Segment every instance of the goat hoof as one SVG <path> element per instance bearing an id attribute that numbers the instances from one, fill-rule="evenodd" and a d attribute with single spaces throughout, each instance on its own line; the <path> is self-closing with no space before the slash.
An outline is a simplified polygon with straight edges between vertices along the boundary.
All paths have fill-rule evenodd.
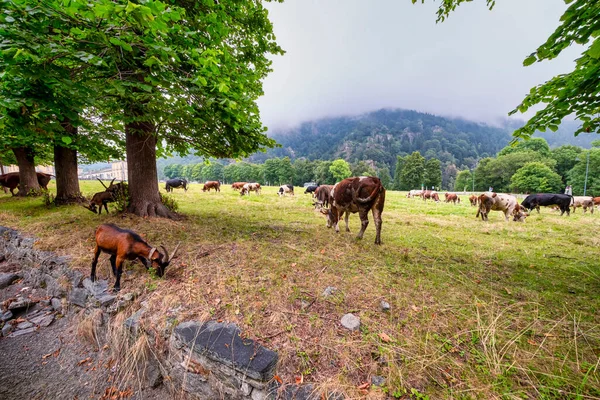
<path id="1" fill-rule="evenodd" d="M 95 282 L 96 278 L 93 274 L 91 277 L 90 275 L 90 280 L 93 282 Z"/>
<path id="2" fill-rule="evenodd" d="M 114 293 L 118 293 L 119 292 L 121 288 L 119 287 L 114 287 L 113 290 Z"/>

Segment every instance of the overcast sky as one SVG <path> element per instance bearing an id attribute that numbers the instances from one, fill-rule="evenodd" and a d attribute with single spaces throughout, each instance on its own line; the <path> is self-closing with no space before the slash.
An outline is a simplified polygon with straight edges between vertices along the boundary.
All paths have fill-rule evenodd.
<path id="1" fill-rule="evenodd" d="M 540 46 L 555 29 L 566 6 L 563 0 L 499 0 L 493 11 L 488 11 L 483 0 L 461 5 L 444 23 L 435 24 L 437 5 L 431 0 L 424 4 L 414 4 L 409 0 L 287 0 L 283 3 L 266 3 L 278 42 L 287 53 L 274 58 L 273 71 L 264 82 L 265 95 L 258 101 L 263 121 L 272 129 L 326 116 L 353 115 L 381 108 L 401 108 L 490 122 L 505 115 L 517 105 L 531 87 L 544 81 L 559 73 L 569 72 L 582 49 L 570 48 L 557 59 L 523 67 L 522 60 Z"/>

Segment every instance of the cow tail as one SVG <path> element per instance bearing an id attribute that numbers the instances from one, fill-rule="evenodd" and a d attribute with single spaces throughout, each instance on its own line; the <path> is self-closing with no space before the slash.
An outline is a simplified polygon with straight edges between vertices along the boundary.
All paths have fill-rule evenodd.
<path id="1" fill-rule="evenodd" d="M 354 201 L 357 202 L 362 203 L 366 203 L 370 202 L 375 199 L 376 196 L 382 191 L 383 187 L 383 186 L 380 182 L 377 186 L 367 198 L 358 198 L 355 193 L 354 197 Z"/>

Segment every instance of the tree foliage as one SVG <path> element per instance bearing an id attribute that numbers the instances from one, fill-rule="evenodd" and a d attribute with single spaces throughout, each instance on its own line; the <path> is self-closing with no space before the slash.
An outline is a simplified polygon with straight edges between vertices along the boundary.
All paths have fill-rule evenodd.
<path id="1" fill-rule="evenodd" d="M 458 173 L 455 180 L 454 189 L 456 191 L 473 191 L 473 176 L 470 170 L 464 170 L 459 172 Z"/>
<path id="2" fill-rule="evenodd" d="M 440 188 L 442 183 L 442 175 L 441 164 L 439 160 L 434 158 L 426 160 L 424 167 L 423 176 L 423 180 L 426 188 L 432 188 L 430 187 Z"/>
<path id="3" fill-rule="evenodd" d="M 567 176 L 569 171 L 574 167 L 578 160 L 577 160 L 583 150 L 579 147 L 571 145 L 564 145 L 559 147 L 552 149 L 551 153 L 551 157 L 556 161 L 556 171 L 561 177 L 564 185 L 567 183 Z"/>
<path id="4" fill-rule="evenodd" d="M 600 196 L 600 148 L 592 148 L 592 149 L 584 151 L 580 154 L 575 165 L 568 174 L 567 183 L 572 186 L 574 195 L 584 195 L 584 187 L 586 187 L 586 195 Z M 588 168 L 587 187 L 586 186 L 586 168 Z M 588 163 L 588 154 L 589 156 L 589 166 Z"/>
<path id="5" fill-rule="evenodd" d="M 519 168 L 511 178 L 511 190 L 515 192 L 526 193 L 561 193 L 563 186 L 561 177 L 548 166 L 540 162 L 530 162 Z"/>
<path id="6" fill-rule="evenodd" d="M 337 159 L 332 162 L 329 168 L 330 174 L 337 180 L 335 181 L 340 181 L 351 176 L 352 174 L 349 164 L 345 160 L 341 159 Z"/>
<path id="7" fill-rule="evenodd" d="M 400 176 L 400 190 L 409 190 L 417 188 L 421 188 L 424 183 L 424 178 L 425 158 L 417 151 L 404 158 L 403 167 Z"/>

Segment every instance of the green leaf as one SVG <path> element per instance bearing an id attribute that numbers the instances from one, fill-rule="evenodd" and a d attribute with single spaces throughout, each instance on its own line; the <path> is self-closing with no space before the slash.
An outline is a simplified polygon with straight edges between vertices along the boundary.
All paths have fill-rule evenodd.
<path id="1" fill-rule="evenodd" d="M 62 136 L 61 140 L 67 145 L 71 144 L 72 142 L 72 138 L 68 136 Z"/>
<path id="2" fill-rule="evenodd" d="M 524 60 L 523 64 L 524 66 L 528 66 L 532 64 L 537 61 L 537 60 L 536 56 L 532 54 Z"/>
<path id="3" fill-rule="evenodd" d="M 596 59 L 600 58 L 600 37 L 598 40 L 597 38 L 589 49 L 588 48 L 587 54 L 591 57 Z"/>

